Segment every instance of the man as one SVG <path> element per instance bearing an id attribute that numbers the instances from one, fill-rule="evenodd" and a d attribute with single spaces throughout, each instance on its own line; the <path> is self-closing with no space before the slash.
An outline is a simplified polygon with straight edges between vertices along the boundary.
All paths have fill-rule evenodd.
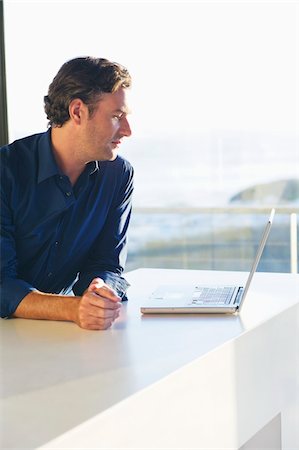
<path id="1" fill-rule="evenodd" d="M 49 87 L 48 95 L 44 98 L 49 127 L 47 132 L 27 137 L 1 148 L 1 317 L 20 317 L 24 318 L 73 321 L 83 328 L 96 330 L 109 328 L 118 316 L 122 299 L 126 298 L 127 281 L 121 276 L 124 269 L 128 225 L 130 220 L 133 185 L 133 169 L 127 161 L 116 154 L 123 138 L 132 135 L 127 117 L 128 111 L 127 93 L 131 83 L 131 78 L 127 70 L 119 64 L 103 59 L 85 57 L 71 60 L 63 65 Z"/>

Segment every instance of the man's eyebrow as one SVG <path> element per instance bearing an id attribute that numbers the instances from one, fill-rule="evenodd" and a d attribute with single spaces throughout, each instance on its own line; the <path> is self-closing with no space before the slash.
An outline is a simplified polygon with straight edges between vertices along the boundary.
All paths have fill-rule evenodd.
<path id="1" fill-rule="evenodd" d="M 113 112 L 115 113 L 119 113 L 126 114 L 126 115 L 131 113 L 131 110 L 128 108 L 120 108 L 122 109 L 117 109 Z"/>

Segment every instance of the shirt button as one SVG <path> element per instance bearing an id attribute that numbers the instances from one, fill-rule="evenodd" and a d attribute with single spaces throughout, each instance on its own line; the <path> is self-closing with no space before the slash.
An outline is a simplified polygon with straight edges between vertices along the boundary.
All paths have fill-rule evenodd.
<path id="1" fill-rule="evenodd" d="M 64 194 L 67 194 L 65 195 L 69 197 L 73 194 L 69 191 Z"/>
<path id="2" fill-rule="evenodd" d="M 52 272 L 49 272 L 47 276 L 50 278 L 52 276 Z"/>
<path id="3" fill-rule="evenodd" d="M 55 243 L 55 246 L 58 246 L 59 242 L 57 240 Z"/>

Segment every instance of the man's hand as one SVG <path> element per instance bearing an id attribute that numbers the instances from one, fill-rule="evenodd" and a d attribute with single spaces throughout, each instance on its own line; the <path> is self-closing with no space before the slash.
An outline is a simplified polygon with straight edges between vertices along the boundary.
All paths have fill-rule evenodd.
<path id="1" fill-rule="evenodd" d="M 84 293 L 79 301 L 75 321 L 81 328 L 93 330 L 104 330 L 110 327 L 115 320 L 119 315 L 121 305 L 120 298 L 111 287 L 110 287 L 100 278 L 95 278 L 90 284 L 88 288 Z"/>

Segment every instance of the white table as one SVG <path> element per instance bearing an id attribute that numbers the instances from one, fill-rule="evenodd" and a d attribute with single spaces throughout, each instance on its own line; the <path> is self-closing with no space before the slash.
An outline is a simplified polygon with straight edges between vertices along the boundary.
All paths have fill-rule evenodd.
<path id="1" fill-rule="evenodd" d="M 156 449 L 201 449 L 216 448 L 245 449 L 254 442 L 268 442 L 269 435 L 285 449 L 299 448 L 298 430 L 299 368 L 299 276 L 290 274 L 256 273 L 246 302 L 240 315 L 161 315 L 141 316 L 139 309 L 140 302 L 159 284 L 173 282 L 235 283 L 244 281 L 247 275 L 242 272 L 229 272 L 140 269 L 125 275 L 131 284 L 128 304 L 123 305 L 121 316 L 111 329 L 103 332 L 85 331 L 71 323 L 14 319 L 1 321 L 1 384 L 2 448 L 41 448 Z"/>

